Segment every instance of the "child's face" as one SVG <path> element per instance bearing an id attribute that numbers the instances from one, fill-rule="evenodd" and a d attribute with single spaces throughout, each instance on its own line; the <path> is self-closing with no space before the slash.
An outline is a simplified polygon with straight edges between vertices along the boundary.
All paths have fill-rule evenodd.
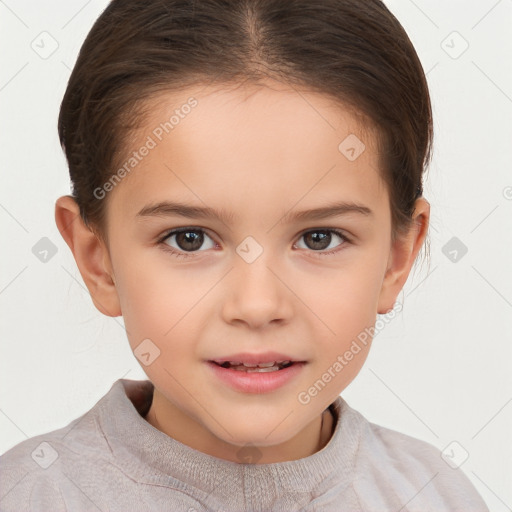
<path id="1" fill-rule="evenodd" d="M 154 405 L 160 424 L 172 416 L 168 427 L 179 439 L 179 428 L 193 433 L 200 450 L 215 441 L 225 446 L 251 444 L 263 447 L 286 442 L 312 424 L 358 373 L 366 358 L 372 337 L 364 344 L 358 336 L 374 326 L 377 314 L 392 308 L 423 240 L 401 252 L 391 246 L 391 220 L 387 191 L 380 180 L 375 142 L 360 132 L 354 118 L 321 96 L 272 84 L 273 88 L 224 90 L 196 89 L 167 95 L 159 102 L 132 149 L 137 150 L 151 137 L 156 144 L 111 192 L 108 201 L 109 259 L 119 304 L 133 351 L 141 344 L 151 365 L 141 365 L 156 388 Z M 236 389 L 221 379 L 208 362 L 242 352 L 258 354 L 275 350 L 295 361 L 305 361 L 288 381 L 275 389 L 258 392 Z M 221 211 L 225 220 L 204 216 L 140 215 L 141 209 L 164 202 L 178 202 L 191 207 Z M 339 216 L 294 217 L 297 213 L 343 202 L 355 203 L 371 210 L 369 215 L 353 211 Z M 192 95 L 197 101 L 195 108 L 183 109 L 171 132 L 156 130 Z M 173 236 L 158 244 L 168 231 L 183 227 L 195 229 L 189 236 Z M 338 230 L 348 237 L 344 240 L 328 229 Z M 185 257 L 178 257 L 165 249 L 171 247 Z M 252 373 L 259 379 L 271 373 Z M 343 355 L 352 350 L 352 359 Z"/>

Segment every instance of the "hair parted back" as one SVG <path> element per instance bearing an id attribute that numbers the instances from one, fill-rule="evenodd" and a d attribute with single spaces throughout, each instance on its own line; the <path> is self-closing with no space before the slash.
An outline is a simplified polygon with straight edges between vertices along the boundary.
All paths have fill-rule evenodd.
<path id="1" fill-rule="evenodd" d="M 381 0 L 198 0 L 112 0 L 93 25 L 81 48 L 61 104 L 58 123 L 60 141 L 68 162 L 73 196 L 78 204 L 83 221 L 106 241 L 105 222 L 106 200 L 98 200 L 93 193 L 113 176 L 132 133 L 142 124 L 148 99 L 161 92 L 185 89 L 193 85 L 253 83 L 269 78 L 324 94 L 360 115 L 377 132 L 380 151 L 381 176 L 389 191 L 393 239 L 409 229 L 415 201 L 422 193 L 422 177 L 431 160 L 433 129 L 430 97 L 425 75 L 415 49 L 402 26 Z"/>

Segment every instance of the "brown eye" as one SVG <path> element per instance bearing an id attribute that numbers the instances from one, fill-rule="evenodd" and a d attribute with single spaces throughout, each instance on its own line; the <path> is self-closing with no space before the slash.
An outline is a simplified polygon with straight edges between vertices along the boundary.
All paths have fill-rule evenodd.
<path id="1" fill-rule="evenodd" d="M 334 249 L 348 242 L 348 238 L 338 231 L 330 229 L 315 229 L 304 233 L 301 237 L 304 241 L 304 247 L 300 247 L 300 243 L 296 245 L 300 248 L 310 249 L 317 252 L 323 251 L 329 249 Z M 337 243 L 336 244 L 337 239 L 342 241 Z"/>
<path id="2" fill-rule="evenodd" d="M 316 231 L 314 232 L 310 232 L 304 235 L 304 239 L 308 247 L 315 250 L 322 250 L 326 249 L 329 245 L 331 241 L 331 234 L 328 232 L 324 232 Z"/>
<path id="3" fill-rule="evenodd" d="M 175 230 L 169 233 L 162 241 L 162 242 L 179 251 L 190 252 L 198 252 L 204 246 L 205 240 L 211 240 L 210 246 L 205 249 L 212 248 L 216 245 L 211 238 L 199 229 L 193 229 L 187 228 L 180 230 Z"/>
<path id="4" fill-rule="evenodd" d="M 203 234 L 198 232 L 190 231 L 184 231 L 176 234 L 176 242 L 179 248 L 186 251 L 193 251 L 198 250 L 202 246 L 204 238 Z"/>

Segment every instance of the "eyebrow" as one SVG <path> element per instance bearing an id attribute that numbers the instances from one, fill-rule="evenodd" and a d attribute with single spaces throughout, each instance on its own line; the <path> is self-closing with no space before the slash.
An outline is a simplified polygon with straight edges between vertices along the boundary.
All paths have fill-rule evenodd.
<path id="1" fill-rule="evenodd" d="M 210 219 L 219 220 L 224 223 L 228 223 L 237 217 L 223 209 L 218 211 L 212 208 L 208 207 L 191 206 L 183 203 L 167 201 L 163 201 L 155 204 L 146 205 L 137 213 L 136 217 L 149 217 L 154 216 L 158 217 L 177 216 L 193 219 Z M 359 214 L 365 216 L 373 216 L 374 212 L 367 206 L 350 202 L 341 201 L 317 208 L 295 212 L 291 210 L 281 217 L 281 222 L 288 222 L 310 220 L 318 220 L 331 217 L 343 216 L 353 213 Z"/>

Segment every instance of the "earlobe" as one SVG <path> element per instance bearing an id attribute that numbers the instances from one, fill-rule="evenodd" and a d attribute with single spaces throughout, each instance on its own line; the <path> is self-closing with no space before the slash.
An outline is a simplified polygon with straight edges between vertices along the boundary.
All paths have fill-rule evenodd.
<path id="1" fill-rule="evenodd" d="M 427 234 L 430 215 L 430 204 L 423 198 L 419 198 L 416 202 L 413 217 L 413 223 L 409 232 L 406 236 L 396 239 L 391 249 L 387 268 L 380 293 L 377 312 L 380 314 L 384 314 L 390 311 L 395 303 L 399 294 L 406 282 L 412 267 Z"/>
<path id="2" fill-rule="evenodd" d="M 108 249 L 105 244 L 83 221 L 80 215 L 78 205 L 72 196 L 61 196 L 55 203 L 55 220 L 59 231 L 72 252 L 84 282 L 87 287 L 96 308 L 105 315 L 115 317 L 122 314 L 115 284 L 111 276 L 112 268 Z"/>

